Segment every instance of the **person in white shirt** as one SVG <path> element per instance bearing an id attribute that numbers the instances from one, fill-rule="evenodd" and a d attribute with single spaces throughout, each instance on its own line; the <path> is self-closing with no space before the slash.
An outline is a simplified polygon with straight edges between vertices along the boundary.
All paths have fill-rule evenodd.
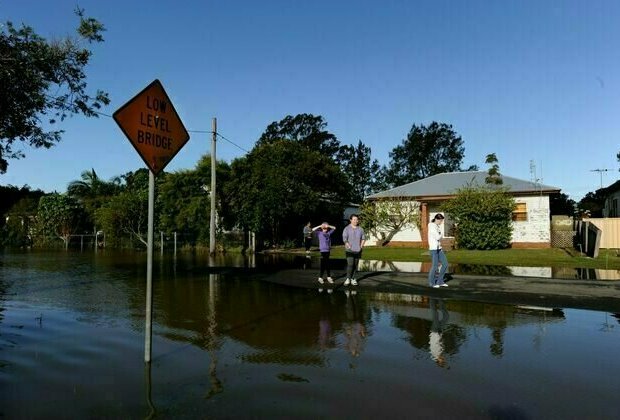
<path id="1" fill-rule="evenodd" d="M 441 225 L 444 220 L 444 216 L 438 212 L 428 225 L 428 241 L 429 249 L 432 260 L 432 266 L 429 272 L 428 278 L 429 286 L 436 288 L 449 286 L 444 280 L 444 279 L 448 266 L 448 261 L 442 249 L 441 242 L 443 235 L 441 229 Z M 441 268 L 437 277 L 436 274 L 439 264 L 441 264 Z"/>

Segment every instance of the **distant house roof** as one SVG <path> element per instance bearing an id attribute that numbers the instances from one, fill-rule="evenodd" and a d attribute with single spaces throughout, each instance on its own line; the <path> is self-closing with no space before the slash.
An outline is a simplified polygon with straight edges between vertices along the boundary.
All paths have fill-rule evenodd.
<path id="1" fill-rule="evenodd" d="M 466 172 L 455 172 L 439 174 L 374 194 L 366 197 L 368 199 L 380 199 L 385 198 L 408 197 L 416 199 L 425 198 L 436 198 L 447 197 L 455 195 L 457 189 L 467 186 L 488 186 L 495 188 L 494 184 L 486 184 L 485 180 L 488 175 L 487 171 L 468 171 Z M 503 184 L 496 186 L 507 188 L 510 193 L 515 194 L 538 194 L 542 193 L 547 194 L 560 192 L 560 188 L 536 183 L 502 175 Z"/>

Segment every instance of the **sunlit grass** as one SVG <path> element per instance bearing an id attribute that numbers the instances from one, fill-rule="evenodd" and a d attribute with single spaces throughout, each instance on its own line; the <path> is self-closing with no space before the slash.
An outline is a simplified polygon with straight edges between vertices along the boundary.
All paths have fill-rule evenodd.
<path id="1" fill-rule="evenodd" d="M 620 260 L 619 251 L 615 249 L 601 249 L 597 258 L 589 258 L 572 249 L 549 248 L 547 249 L 511 249 L 482 251 L 474 250 L 457 250 L 447 251 L 448 260 L 452 263 L 486 265 L 563 267 L 613 269 L 620 270 Z M 366 247 L 363 252 L 363 259 L 394 261 L 430 261 L 429 251 L 421 248 L 405 247 Z M 332 258 L 345 258 L 344 247 L 340 246 L 332 249 Z"/>

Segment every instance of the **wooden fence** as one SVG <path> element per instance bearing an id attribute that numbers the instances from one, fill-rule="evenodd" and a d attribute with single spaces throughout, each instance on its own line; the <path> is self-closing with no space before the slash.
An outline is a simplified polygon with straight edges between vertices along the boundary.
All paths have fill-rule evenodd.
<path id="1" fill-rule="evenodd" d="M 601 230 L 600 248 L 613 249 L 620 249 L 620 218 L 589 218 L 583 220 L 591 223 Z"/>

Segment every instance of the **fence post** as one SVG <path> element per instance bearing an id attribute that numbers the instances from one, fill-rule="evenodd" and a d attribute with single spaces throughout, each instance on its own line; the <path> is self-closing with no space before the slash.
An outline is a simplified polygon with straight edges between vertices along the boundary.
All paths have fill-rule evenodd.
<path id="1" fill-rule="evenodd" d="M 589 251 L 588 245 L 589 229 L 589 222 L 587 221 L 585 221 L 583 225 L 584 239 L 584 247 L 586 255 L 588 255 Z"/>

